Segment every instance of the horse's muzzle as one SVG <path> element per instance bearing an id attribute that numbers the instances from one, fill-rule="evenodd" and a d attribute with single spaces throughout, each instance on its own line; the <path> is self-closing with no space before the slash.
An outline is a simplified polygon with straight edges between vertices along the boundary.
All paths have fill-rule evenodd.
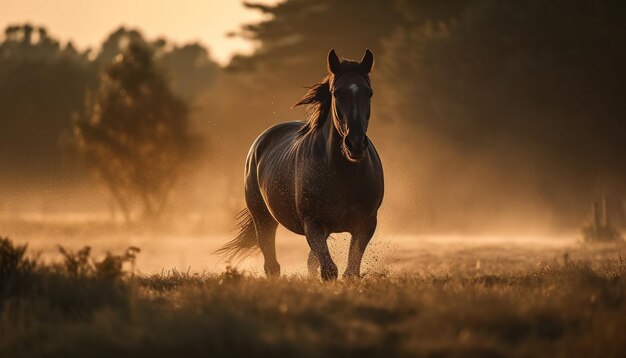
<path id="1" fill-rule="evenodd" d="M 359 161 L 364 158 L 368 147 L 369 141 L 366 135 L 356 135 L 352 136 L 348 135 L 348 136 L 344 138 L 344 145 L 347 153 L 345 153 L 349 160 L 354 161 Z"/>

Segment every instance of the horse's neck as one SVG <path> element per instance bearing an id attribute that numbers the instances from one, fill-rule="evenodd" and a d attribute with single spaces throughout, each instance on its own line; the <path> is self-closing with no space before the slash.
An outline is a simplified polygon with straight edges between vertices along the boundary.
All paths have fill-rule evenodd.
<path id="1" fill-rule="evenodd" d="M 327 126 L 326 124 L 327 132 L 327 147 L 329 154 L 333 154 L 337 157 L 341 157 L 341 148 L 342 138 L 335 127 L 334 123 L 334 119 L 331 111 L 327 120 Z"/>
<path id="2" fill-rule="evenodd" d="M 340 165 L 344 164 L 345 158 L 342 157 L 341 146 L 342 142 L 342 138 L 334 126 L 333 112 L 331 108 L 323 125 L 316 133 L 316 141 L 325 148 L 328 161 L 328 163 Z"/>

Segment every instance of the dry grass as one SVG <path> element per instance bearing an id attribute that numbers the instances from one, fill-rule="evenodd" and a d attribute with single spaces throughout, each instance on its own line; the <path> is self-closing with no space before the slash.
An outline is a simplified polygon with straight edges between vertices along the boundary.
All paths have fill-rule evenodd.
<path id="1" fill-rule="evenodd" d="M 625 351 L 624 328 L 626 324 L 626 261 L 621 257 L 600 260 L 593 265 L 564 257 L 554 262 L 510 273 L 492 274 L 461 269 L 435 273 L 395 274 L 371 274 L 360 280 L 323 283 L 318 280 L 292 276 L 270 281 L 231 269 L 221 274 L 191 274 L 174 271 L 152 276 L 133 276 L 120 271 L 118 266 L 100 265 L 105 261 L 83 260 L 90 268 L 76 269 L 76 260 L 54 265 L 25 261 L 25 255 L 14 265 L 3 265 L 19 250 L 6 240 L 2 255 L 2 283 L 0 287 L 0 356 L 189 356 L 325 356 L 330 355 L 411 356 L 620 356 Z M 123 260 L 124 256 L 108 255 L 109 260 Z M 70 271 L 68 262 L 75 264 Z"/>

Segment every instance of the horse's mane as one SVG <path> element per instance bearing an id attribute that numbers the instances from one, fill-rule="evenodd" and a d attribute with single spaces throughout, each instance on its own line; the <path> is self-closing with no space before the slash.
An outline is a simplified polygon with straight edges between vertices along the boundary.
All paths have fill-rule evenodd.
<path id="1" fill-rule="evenodd" d="M 348 72 L 356 72 L 362 75 L 369 81 L 368 74 L 363 72 L 359 62 L 343 59 L 340 60 L 341 68 L 341 72 L 337 75 L 329 72 L 319 83 L 309 87 L 304 96 L 296 103 L 291 108 L 303 105 L 307 105 L 307 122 L 299 131 L 300 134 L 304 134 L 310 131 L 314 131 L 321 127 L 321 126 L 327 118 L 331 107 L 331 87 L 336 77 Z"/>

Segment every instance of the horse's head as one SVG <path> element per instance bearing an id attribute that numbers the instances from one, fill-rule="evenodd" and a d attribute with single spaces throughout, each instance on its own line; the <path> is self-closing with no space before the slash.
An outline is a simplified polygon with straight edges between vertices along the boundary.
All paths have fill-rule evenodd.
<path id="1" fill-rule="evenodd" d="M 328 69 L 333 74 L 330 89 L 332 96 L 332 103 L 331 107 L 334 126 L 343 139 L 341 145 L 343 154 L 350 162 L 358 162 L 365 157 L 369 143 L 366 133 L 368 128 L 370 113 L 371 99 L 373 92 L 370 84 L 369 75 L 374 62 L 374 57 L 371 51 L 367 49 L 363 58 L 360 62 L 340 60 L 333 49 L 328 53 Z"/>

